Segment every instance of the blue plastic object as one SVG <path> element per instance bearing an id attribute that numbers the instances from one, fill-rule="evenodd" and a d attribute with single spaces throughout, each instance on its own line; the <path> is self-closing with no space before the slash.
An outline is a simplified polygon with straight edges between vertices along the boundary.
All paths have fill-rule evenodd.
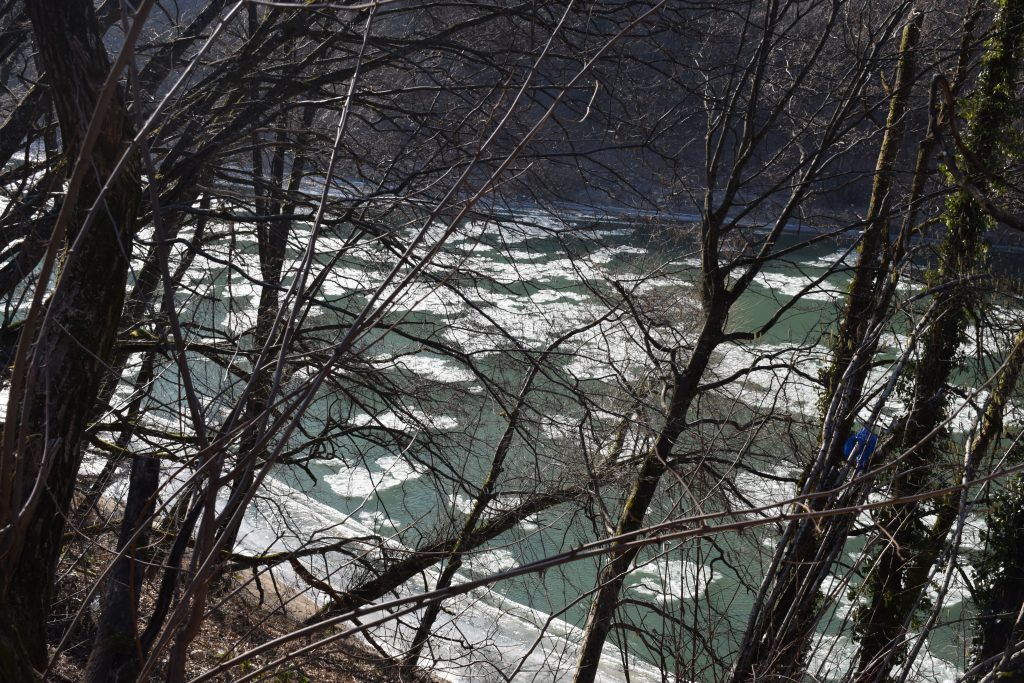
<path id="1" fill-rule="evenodd" d="M 844 444 L 844 455 L 848 460 L 856 449 L 858 455 L 858 459 L 856 467 L 857 472 L 861 472 L 865 470 L 878 442 L 878 436 L 872 433 L 869 429 L 865 427 L 849 437 Z"/>

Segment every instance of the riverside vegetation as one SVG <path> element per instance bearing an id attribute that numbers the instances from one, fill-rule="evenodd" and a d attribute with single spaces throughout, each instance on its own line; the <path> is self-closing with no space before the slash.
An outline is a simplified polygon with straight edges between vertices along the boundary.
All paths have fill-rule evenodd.
<path id="1" fill-rule="evenodd" d="M 1024 458 L 1019 377 L 1024 356 L 1021 268 L 1024 3 L 1020 0 L 831 0 L 441 3 L 393 0 L 346 3 L 169 0 L 25 2 L 0 3 L 0 269 L 3 426 L 0 442 L 0 681 L 501 680 L 530 681 L 1024 681 Z"/>

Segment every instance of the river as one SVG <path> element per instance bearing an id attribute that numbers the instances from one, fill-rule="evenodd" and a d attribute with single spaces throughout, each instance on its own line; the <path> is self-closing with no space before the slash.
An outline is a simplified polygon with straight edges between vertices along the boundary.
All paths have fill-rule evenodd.
<path id="1" fill-rule="evenodd" d="M 458 528 L 472 505 L 473 484 L 480 485 L 506 419 L 495 395 L 507 401 L 524 374 L 523 359 L 573 329 L 579 330 L 550 352 L 550 369 L 539 378 L 488 514 L 508 509 L 535 492 L 587 480 L 621 434 L 621 461 L 641 454 L 657 425 L 657 396 L 666 379 L 663 354 L 655 346 L 687 345 L 700 321 L 694 286 L 699 263 L 684 225 L 643 220 L 608 223 L 532 211 L 513 221 L 466 221 L 414 283 L 397 295 L 378 324 L 340 364 L 308 413 L 311 433 L 330 425 L 331 440 L 294 440 L 311 459 L 306 470 L 279 467 L 247 518 L 240 548 L 257 550 L 309 541 L 378 536 L 388 540 L 368 556 L 392 555 Z M 680 461 L 647 519 L 652 522 L 785 500 L 793 493 L 803 456 L 814 448 L 818 372 L 826 359 L 825 335 L 836 318 L 854 257 L 848 239 L 823 239 L 770 264 L 737 303 L 729 318 L 729 330 L 756 330 L 801 292 L 801 300 L 755 341 L 722 346 L 705 381 L 748 373 L 705 394 L 693 409 L 693 420 L 714 416 L 758 425 L 745 431 L 695 423 L 680 445 Z M 740 633 L 778 526 L 769 523 L 750 531 L 645 550 L 625 582 L 623 615 L 634 627 L 607 644 L 601 677 L 608 681 L 636 681 L 657 681 L 677 670 L 688 677 L 712 680 Z M 449 601 L 424 662 L 451 680 L 550 681 L 570 676 L 598 565 L 587 559 L 496 584 Z M 204 244 L 176 296 L 192 341 L 246 343 L 260 292 L 252 227 L 237 224 Z M 309 342 L 327 345 L 378 285 L 413 230 L 400 227 L 354 246 L 344 228 L 317 238 L 313 276 L 327 269 L 302 322 Z M 629 477 L 607 482 L 586 511 L 574 503 L 552 506 L 468 555 L 459 580 L 486 576 L 550 556 L 604 535 L 600 519 L 611 526 Z M 825 614 L 810 667 L 825 678 L 838 677 L 851 659 L 849 578 L 864 547 L 858 536 L 826 586 Z M 952 680 L 962 663 L 969 634 L 961 621 L 967 592 L 961 580 L 946 600 L 945 625 L 932 636 L 922 662 L 921 680 Z M 212 422 L 226 414 L 241 383 L 200 353 L 189 356 Z M 148 409 L 148 423 L 187 431 L 174 368 L 167 367 Z M 365 573 L 353 559 L 331 554 L 310 564 L 341 589 Z M 374 641 L 398 652 L 415 618 L 371 630 Z M 299 387 L 317 372 L 320 354 L 295 354 L 287 387 Z M 907 342 L 907 321 L 895 318 L 881 357 L 894 359 Z M 956 430 L 968 429 L 977 420 L 977 407 L 962 399 L 954 407 Z M 292 233 L 291 268 L 298 264 L 310 238 L 308 225 Z M 883 408 L 880 430 L 904 407 L 894 398 Z M 982 520 L 971 517 L 965 543 L 977 545 Z M 885 383 L 889 366 L 881 362 L 869 381 L 875 389 Z M 403 590 L 418 592 L 437 578 L 429 572 Z M 908 278 L 899 296 L 909 302 L 921 286 Z M 372 387 L 359 382 L 366 367 L 381 379 Z M 1020 310 L 996 305 L 994 313 L 1012 320 Z M 619 306 L 616 293 L 629 292 L 636 307 Z M 779 247 L 791 246 L 807 236 L 788 235 Z M 643 320 L 652 340 L 646 340 L 636 320 Z M 439 344 L 455 350 L 455 355 L 438 353 Z M 442 233 L 437 225 L 426 244 Z"/>

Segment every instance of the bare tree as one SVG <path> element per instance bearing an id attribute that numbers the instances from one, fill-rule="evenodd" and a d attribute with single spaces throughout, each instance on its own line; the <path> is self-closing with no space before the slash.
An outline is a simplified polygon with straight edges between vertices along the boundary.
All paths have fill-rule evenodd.
<path id="1" fill-rule="evenodd" d="M 997 460 L 1013 410 L 1019 328 L 1012 316 L 974 321 L 983 344 L 968 371 L 990 394 L 963 391 L 974 432 L 934 439 L 946 409 L 903 440 L 879 425 L 957 394 L 953 356 L 928 341 L 948 321 L 963 341 L 958 291 L 991 298 L 991 279 L 944 260 L 924 292 L 905 293 L 951 184 L 981 223 L 1014 221 L 1015 151 L 1000 143 L 1019 123 L 1009 109 L 980 148 L 972 111 L 955 97 L 974 82 L 970 54 L 1008 60 L 998 91 L 1015 102 L 1011 19 L 983 46 L 972 38 L 988 15 L 973 8 L 885 1 L 453 4 L 381 2 L 349 4 L 143 2 L 76 4 L 73 12 L 12 3 L 2 6 L 0 275 L 8 407 L 0 467 L 3 670 L 11 680 L 49 678 L 66 665 L 87 681 L 253 679 L 308 665 L 342 636 L 360 634 L 407 679 L 420 667 L 495 679 L 623 677 L 704 680 L 816 676 L 828 660 L 824 638 L 859 635 L 860 665 L 830 678 L 876 676 L 908 639 L 903 677 L 912 676 L 928 634 L 942 631 L 939 598 L 919 637 L 906 615 L 923 614 L 930 581 L 950 587 L 964 529 L 988 500 L 978 493 L 1016 474 Z M 251 632 L 202 655 L 222 608 L 285 584 L 311 603 L 304 623 L 276 636 Z M 900 614 L 886 621 L 834 617 L 826 601 L 912 571 L 917 577 Z M 978 676 L 1014 664 L 1017 631 L 995 631 L 999 598 L 980 600 L 984 654 L 972 665 Z M 887 460 L 844 460 L 844 447 L 859 422 L 875 424 Z M 924 453 L 947 460 L 963 445 L 965 467 L 954 476 L 914 479 Z M 906 540 L 904 522 L 940 510 L 935 544 Z M 1013 594 L 1013 575 L 993 571 L 989 595 Z M 991 545 L 1012 546 L 1012 531 L 992 518 Z M 921 389 L 903 411 L 900 377 Z M 938 37 L 934 28 L 963 15 L 965 27 Z M 935 175 L 935 152 L 945 152 L 950 182 Z M 530 635 L 508 647 L 504 621 Z M 999 169 L 974 163 L 999 155 Z"/>

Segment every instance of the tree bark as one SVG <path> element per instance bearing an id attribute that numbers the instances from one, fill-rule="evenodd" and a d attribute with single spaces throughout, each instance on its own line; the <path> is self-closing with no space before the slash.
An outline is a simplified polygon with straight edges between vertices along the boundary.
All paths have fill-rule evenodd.
<path id="1" fill-rule="evenodd" d="M 975 633 L 973 661 L 977 664 L 966 680 L 977 681 L 983 678 L 1013 682 L 1024 681 L 1024 656 L 1019 652 L 1024 630 L 1021 617 L 1024 612 L 1024 476 L 1018 474 L 1006 487 L 995 496 L 986 518 L 986 557 L 980 562 L 975 600 L 979 610 L 978 625 Z M 975 446 L 984 449 L 995 444 L 1001 432 L 1004 409 L 1014 391 L 1024 359 L 1024 331 L 1017 335 L 1015 346 L 1006 363 L 1007 369 L 993 393 L 977 442 L 985 437 L 986 441 Z M 1020 463 L 1019 453 L 1011 457 L 1011 462 Z"/>
<path id="2" fill-rule="evenodd" d="M 30 680 L 29 670 L 41 671 L 46 663 L 46 620 L 65 521 L 80 462 L 80 439 L 107 366 L 121 313 L 131 240 L 135 230 L 140 191 L 137 169 L 132 163 L 115 179 L 87 234 L 78 234 L 87 213 L 132 135 L 121 96 L 114 96 L 103 113 L 100 135 L 92 152 L 67 244 L 77 241 L 76 249 L 67 251 L 59 275 L 59 283 L 26 364 L 26 392 L 18 409 L 28 418 L 18 423 L 8 419 L 7 428 L 19 430 L 14 442 L 25 444 L 7 463 L 15 470 L 2 472 L 11 487 L 6 515 L 13 523 L 6 533 L 0 567 L 0 679 L 15 681 Z M 67 0 L 58 3 L 26 2 L 37 46 L 50 80 L 67 158 L 75 158 L 111 68 L 91 1 Z M 41 490 L 32 491 L 38 479 Z"/>
<path id="3" fill-rule="evenodd" d="M 824 375 L 825 390 L 822 396 L 823 432 L 817 458 L 806 466 L 801 493 L 824 491 L 834 488 L 843 468 L 845 434 L 850 433 L 878 340 L 871 332 L 886 311 L 893 287 L 889 286 L 890 226 L 888 217 L 892 202 L 893 169 L 901 146 L 914 77 L 914 55 L 919 40 L 922 15 L 912 16 L 903 31 L 892 97 L 877 161 L 865 227 L 843 317 L 832 347 L 832 363 Z M 781 561 L 776 575 L 769 578 L 770 590 L 750 618 L 732 678 L 735 683 L 755 679 L 786 680 L 799 670 L 816 623 L 817 598 L 821 582 L 855 518 L 850 516 L 818 523 L 806 520 L 792 522 L 780 542 Z M 813 509 L 823 509 L 837 501 L 820 498 L 811 503 Z M 844 492 L 847 502 L 867 494 L 863 489 Z"/>
<path id="4" fill-rule="evenodd" d="M 983 238 L 989 222 L 981 206 L 963 189 L 949 199 L 944 220 L 949 230 L 941 248 L 935 284 L 947 285 L 936 294 L 935 319 L 928 332 L 915 374 L 911 412 L 903 419 L 893 451 L 913 450 L 893 479 L 892 492 L 893 497 L 911 496 L 937 484 L 933 480 L 943 453 L 942 440 L 928 437 L 945 418 L 948 398 L 947 382 L 956 365 L 956 352 L 963 339 L 968 312 L 974 303 L 970 286 L 957 279 L 981 271 L 987 262 Z M 920 504 L 909 504 L 887 511 L 880 523 L 886 526 L 890 542 L 882 548 L 867 582 L 869 604 L 856 615 L 857 629 L 862 634 L 858 662 L 858 679 L 865 683 L 887 678 L 888 663 L 898 656 L 900 644 L 926 585 L 928 573 L 956 516 L 950 501 L 941 503 L 937 521 L 930 529 L 920 521 Z M 994 34 L 977 87 L 977 109 L 968 126 L 968 141 L 972 155 L 989 163 L 1002 159 L 1001 138 L 1012 122 L 1015 89 L 1024 38 L 1024 1 L 1010 0 L 1002 4 L 995 21 Z M 978 177 L 974 184 L 984 191 L 990 186 L 986 178 Z"/>

